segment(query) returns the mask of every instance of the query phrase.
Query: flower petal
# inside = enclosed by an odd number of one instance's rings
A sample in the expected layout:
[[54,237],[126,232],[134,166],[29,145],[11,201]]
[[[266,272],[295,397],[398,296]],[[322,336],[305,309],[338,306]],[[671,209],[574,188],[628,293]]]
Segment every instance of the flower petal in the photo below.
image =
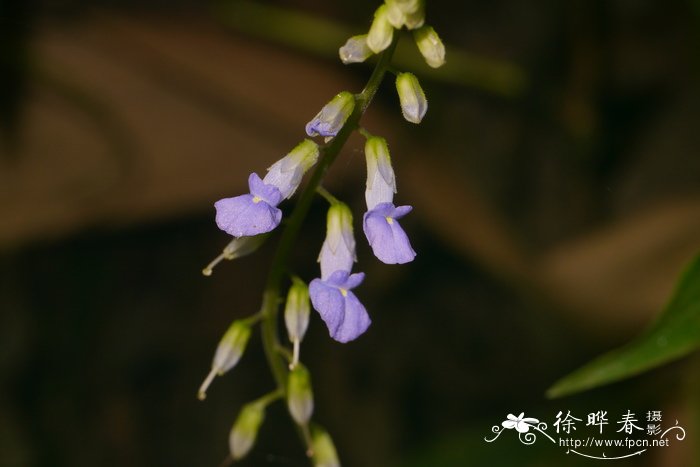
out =
[[386,211],[381,204],[374,210],[367,212],[364,217],[363,228],[366,236],[375,256],[381,261],[387,264],[402,264],[410,262],[415,258],[416,254],[412,248],[409,240],[407,236],[396,219],[386,215]]
[[350,274],[344,282],[344,286],[347,290],[351,290],[359,286],[363,282],[365,274],[361,272],[360,273]]
[[289,168],[285,168],[285,159],[281,159],[271,166],[268,170],[268,172],[262,181],[264,184],[276,187],[280,192],[281,196],[286,199],[290,198],[294,193],[301,182],[304,173],[301,166],[297,165]]
[[277,187],[264,183],[256,173],[251,173],[248,180],[249,184],[250,194],[261,199],[271,207],[276,207],[283,199],[281,192]]
[[330,274],[329,278],[323,280],[328,284],[337,287],[345,287],[349,277],[350,277],[350,272],[347,270],[338,270]]
[[253,195],[247,194],[231,198],[227,198],[220,200],[215,203],[216,213],[216,223],[220,229],[235,237],[252,236],[272,231],[280,222],[282,217],[282,213],[278,208],[271,206],[266,202],[262,200],[256,202]]
[[346,343],[355,339],[365,332],[371,323],[371,321],[364,307],[352,292],[346,292],[345,301],[345,315],[341,324],[335,333],[331,333],[332,338],[342,343]]
[[339,289],[328,285],[323,281],[319,279],[314,279],[309,286],[309,293],[313,307],[318,312],[325,323],[332,337],[337,333],[345,317],[345,301]]

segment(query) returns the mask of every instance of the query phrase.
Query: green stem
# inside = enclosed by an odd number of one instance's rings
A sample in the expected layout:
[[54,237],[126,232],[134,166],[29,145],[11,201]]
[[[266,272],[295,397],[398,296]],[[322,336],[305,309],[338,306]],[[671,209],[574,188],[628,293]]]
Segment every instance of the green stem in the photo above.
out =
[[278,308],[281,301],[281,284],[287,269],[288,260],[304,220],[310,208],[314,196],[327,170],[334,161],[352,133],[359,125],[359,121],[371,102],[390,64],[392,56],[396,47],[398,34],[396,34],[391,44],[381,55],[363,91],[357,95],[355,108],[343,127],[327,146],[320,148],[322,156],[290,217],[280,239],[267,280],[261,309],[262,319],[261,331],[264,350],[271,371],[279,390],[286,394],[287,369],[277,350],[280,345],[278,335]]
[[324,188],[320,185],[317,189],[317,192],[332,205],[340,203],[338,202],[340,201],[336,198],[329,192]]

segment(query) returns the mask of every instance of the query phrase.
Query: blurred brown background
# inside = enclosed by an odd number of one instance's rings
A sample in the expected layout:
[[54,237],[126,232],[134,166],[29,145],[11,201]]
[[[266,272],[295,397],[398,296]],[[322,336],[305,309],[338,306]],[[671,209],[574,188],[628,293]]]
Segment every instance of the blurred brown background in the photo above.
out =
[[[551,423],[559,410],[664,411],[688,428],[687,441],[618,465],[683,466],[697,462],[697,382],[698,358],[685,360],[629,381],[559,401],[547,401],[542,394],[555,380],[599,353],[627,341],[662,309],[684,264],[700,249],[700,3],[696,1],[428,2],[428,20],[446,41],[448,65],[436,72],[421,63],[408,35],[399,45],[397,66],[419,75],[431,106],[420,127],[402,121],[392,82],[386,82],[363,124],[389,141],[398,181],[398,201],[416,208],[403,224],[419,255],[414,263],[399,268],[377,264],[357,225],[359,269],[368,275],[358,293],[374,320],[369,332],[353,344],[336,344],[315,316],[301,356],[313,373],[318,420],[332,432],[344,466],[590,465],[553,448],[484,444],[483,437],[509,413],[525,412]],[[257,310],[275,238],[254,256],[221,265],[209,279],[199,271],[229,240],[213,223],[213,201],[244,192],[249,172],[260,173],[304,137],[303,126],[338,90],[359,91],[372,68],[368,65],[342,66],[336,52],[347,36],[365,32],[377,2],[261,1],[48,1],[2,0],[0,7],[0,455],[1,466],[217,466],[226,455],[228,431],[241,405],[272,388],[257,336],[237,369],[215,382],[205,403],[194,396],[227,323]],[[269,412],[256,449],[242,465],[301,466],[307,464],[289,421],[279,406]],[[364,167],[361,139],[355,138],[332,168],[327,186],[359,215],[363,211]],[[295,253],[294,267],[306,281],[317,275],[316,257],[324,234],[324,203],[316,202]]]

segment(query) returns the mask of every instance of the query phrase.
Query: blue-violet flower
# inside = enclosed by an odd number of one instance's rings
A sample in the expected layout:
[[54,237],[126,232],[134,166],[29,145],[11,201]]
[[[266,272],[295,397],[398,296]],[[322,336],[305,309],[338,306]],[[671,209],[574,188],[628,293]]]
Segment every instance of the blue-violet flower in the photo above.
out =
[[354,340],[366,331],[371,322],[366,310],[351,290],[360,285],[364,278],[364,273],[351,274],[347,271],[340,270],[335,272],[327,280],[315,279],[309,285],[310,296],[313,306],[319,313],[328,328],[331,337],[337,341],[344,343]]
[[363,221],[363,229],[374,254],[378,259],[386,264],[402,264],[410,262],[415,258],[416,254],[412,247],[406,234],[398,222],[398,220],[412,210],[412,206],[404,206],[396,207],[391,203],[381,203],[365,214]]
[[271,231],[279,225],[283,214],[277,207],[284,197],[277,187],[264,183],[256,173],[252,173],[249,177],[249,185],[250,193],[231,198],[221,199],[215,203],[216,213],[216,223],[220,229],[235,237],[252,236]]

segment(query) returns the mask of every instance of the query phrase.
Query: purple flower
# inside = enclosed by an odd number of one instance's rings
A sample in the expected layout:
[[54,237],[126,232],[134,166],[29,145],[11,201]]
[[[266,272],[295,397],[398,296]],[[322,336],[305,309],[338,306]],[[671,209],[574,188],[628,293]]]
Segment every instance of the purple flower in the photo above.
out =
[[251,236],[269,232],[278,226],[281,220],[282,212],[276,207],[282,200],[282,195],[277,187],[264,183],[257,174],[252,173],[249,178],[249,184],[250,194],[241,195],[236,197],[221,199],[215,203],[216,213],[216,223],[220,229],[235,237]]
[[364,273],[351,274],[347,271],[335,271],[327,280],[315,279],[309,284],[309,292],[313,307],[317,310],[329,329],[330,337],[342,343],[352,341],[365,332],[371,322],[365,308],[351,291],[363,281]]
[[378,259],[386,264],[403,264],[412,261],[416,255],[410,244],[407,236],[397,220],[406,215],[412,210],[412,206],[404,206],[396,207],[391,203],[380,203],[373,209],[364,214],[363,229],[374,254]]

